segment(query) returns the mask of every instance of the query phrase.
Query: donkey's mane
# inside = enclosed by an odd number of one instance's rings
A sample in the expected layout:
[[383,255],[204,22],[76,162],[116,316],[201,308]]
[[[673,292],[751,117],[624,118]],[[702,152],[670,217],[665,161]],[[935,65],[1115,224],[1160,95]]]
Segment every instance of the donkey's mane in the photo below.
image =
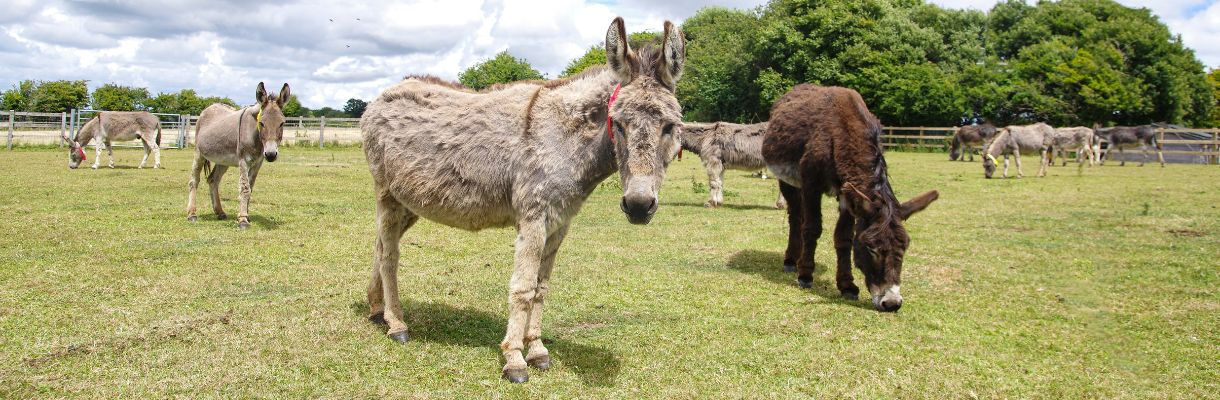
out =
[[[518,85],[532,85],[552,89],[564,86],[570,83],[598,75],[607,70],[608,66],[603,64],[589,67],[578,73],[568,77],[546,80],[525,80],[494,84],[480,90],[476,90],[457,82],[451,81],[427,74],[409,74],[403,77],[403,80],[414,79],[423,82],[446,87],[454,90],[472,93],[487,93],[494,92]],[[663,55],[661,49],[651,44],[646,44],[633,53],[634,57],[631,64],[637,76],[649,76],[659,81],[663,66]]]

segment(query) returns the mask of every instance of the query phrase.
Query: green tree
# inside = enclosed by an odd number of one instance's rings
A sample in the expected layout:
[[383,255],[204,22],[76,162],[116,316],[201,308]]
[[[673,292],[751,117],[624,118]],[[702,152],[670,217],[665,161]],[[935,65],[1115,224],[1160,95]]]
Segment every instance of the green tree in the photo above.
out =
[[1211,70],[1206,79],[1210,85],[1213,93],[1213,102],[1210,113],[1211,117],[1206,126],[1216,127],[1220,125],[1220,68],[1216,68]]
[[0,99],[2,99],[2,103],[0,103],[0,109],[5,110],[29,111],[29,102],[32,97],[36,83],[32,80],[23,80],[13,86],[10,90],[4,91]]
[[28,110],[38,112],[66,112],[72,109],[83,109],[88,104],[89,96],[87,81],[81,80],[74,81],[62,80],[55,81],[39,81],[33,91],[28,104]]
[[754,45],[761,22],[758,13],[716,7],[709,7],[701,10],[683,23],[682,30],[687,39],[687,62],[683,76],[678,85],[677,95],[684,108],[685,117],[690,120],[701,121],[721,121],[754,122],[761,118],[758,104],[768,104],[790,89],[796,82],[770,69],[763,73],[756,65]]
[[512,82],[524,80],[542,79],[543,75],[532,67],[526,60],[513,57],[506,50],[497,54],[492,58],[479,63],[462,72],[459,76],[459,80],[463,85],[476,90],[480,90],[495,84]]
[[99,110],[122,111],[131,111],[142,110],[145,108],[144,103],[149,97],[149,91],[145,88],[140,88],[117,85],[118,84],[109,83],[95,89],[92,95],[91,108]]
[[561,72],[560,77],[563,78],[575,75],[590,67],[605,65],[607,61],[603,43],[592,47],[583,55],[569,62],[566,68]]
[[282,110],[285,116],[292,117],[301,117],[308,114],[308,109],[303,107],[296,95],[290,95],[289,99],[285,103]]
[[231,99],[217,96],[203,97],[199,97],[196,91],[192,89],[183,89],[176,93],[160,93],[146,101],[147,108],[152,112],[161,113],[199,115],[203,109],[215,103],[221,103],[237,108],[237,104]]
[[355,118],[359,118],[363,115],[368,103],[360,99],[351,98],[344,104],[343,111],[348,117]]

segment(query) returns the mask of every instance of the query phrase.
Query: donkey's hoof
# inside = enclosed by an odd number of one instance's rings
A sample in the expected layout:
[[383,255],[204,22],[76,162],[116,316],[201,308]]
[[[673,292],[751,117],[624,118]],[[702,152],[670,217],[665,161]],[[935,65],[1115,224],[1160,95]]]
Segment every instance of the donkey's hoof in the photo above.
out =
[[227,219],[227,214],[223,213],[217,213],[216,216],[218,220],[223,220]]
[[386,334],[390,339],[400,344],[406,344],[409,340],[409,336],[407,331],[402,331]]
[[190,222],[197,222],[198,218],[197,216],[193,215],[187,217],[187,221]]
[[245,221],[242,221],[238,223],[238,228],[242,230],[244,230],[248,229],[250,225],[249,222]]
[[368,319],[371,322],[378,325],[386,325],[387,323],[384,317],[384,312],[379,312],[369,316]]
[[523,383],[528,382],[528,373],[526,369],[507,369],[503,371],[502,378],[512,383]]
[[812,278],[802,278],[798,277],[797,282],[798,286],[803,289],[808,289],[812,287]]
[[843,299],[853,301],[858,301],[859,299],[858,293],[852,292],[842,292],[841,295]]
[[791,273],[792,273],[796,272],[796,266],[791,264],[784,264],[783,267],[784,272]]
[[551,360],[549,355],[544,355],[527,360],[528,365],[535,368],[543,371],[548,370],[551,366]]

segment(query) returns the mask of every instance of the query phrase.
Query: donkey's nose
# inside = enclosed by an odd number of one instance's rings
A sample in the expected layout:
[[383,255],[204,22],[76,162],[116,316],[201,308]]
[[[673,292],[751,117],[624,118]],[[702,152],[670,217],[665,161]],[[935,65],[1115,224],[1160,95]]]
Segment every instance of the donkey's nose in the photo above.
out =
[[901,298],[895,299],[883,298],[877,306],[877,311],[888,312],[896,312],[900,308],[902,304]]
[[278,156],[278,152],[265,152],[264,155],[267,161],[271,162],[275,162]]
[[623,196],[620,207],[627,216],[630,222],[634,224],[647,224],[658,207],[656,196],[651,196],[630,194]]

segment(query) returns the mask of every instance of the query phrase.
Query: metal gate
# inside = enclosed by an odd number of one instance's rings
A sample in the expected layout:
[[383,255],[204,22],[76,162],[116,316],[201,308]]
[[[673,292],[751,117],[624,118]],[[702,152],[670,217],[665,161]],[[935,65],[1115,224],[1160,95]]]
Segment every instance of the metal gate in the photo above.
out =
[[[157,113],[151,113],[160,119],[161,129],[161,142],[159,146],[163,149],[167,148],[180,149],[185,147],[187,130],[189,123],[189,116],[177,114]],[[70,114],[70,138],[74,140],[84,124],[97,113],[105,110],[82,109],[84,110],[73,109]],[[129,142],[113,143],[113,147],[143,148],[143,146]],[[100,141],[93,141],[92,146],[96,147]]]

